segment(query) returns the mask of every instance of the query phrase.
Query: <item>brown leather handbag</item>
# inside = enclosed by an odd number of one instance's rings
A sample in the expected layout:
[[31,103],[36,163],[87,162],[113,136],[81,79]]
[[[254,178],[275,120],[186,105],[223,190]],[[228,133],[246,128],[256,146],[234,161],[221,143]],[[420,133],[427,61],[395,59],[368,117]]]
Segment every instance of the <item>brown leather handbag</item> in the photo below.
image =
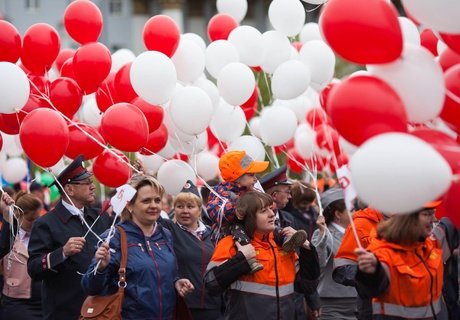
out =
[[80,320],[121,320],[123,316],[121,316],[124,294],[124,290],[127,284],[125,275],[126,271],[127,260],[128,252],[126,235],[125,230],[121,227],[117,225],[120,235],[121,257],[120,267],[118,271],[119,277],[118,286],[118,290],[115,294],[104,296],[88,296],[83,303],[81,310]]

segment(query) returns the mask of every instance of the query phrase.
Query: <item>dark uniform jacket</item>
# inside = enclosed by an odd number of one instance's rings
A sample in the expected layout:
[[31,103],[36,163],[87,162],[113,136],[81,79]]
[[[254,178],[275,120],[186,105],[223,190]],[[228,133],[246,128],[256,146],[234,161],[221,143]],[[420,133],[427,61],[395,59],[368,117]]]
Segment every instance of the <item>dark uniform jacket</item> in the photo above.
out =
[[[86,242],[81,252],[72,256],[64,258],[63,253],[63,247],[70,237],[83,237],[88,230],[79,217],[71,214],[60,201],[54,209],[34,222],[28,249],[29,250],[28,273],[35,280],[43,280],[42,294],[43,312],[44,319],[55,320],[70,320],[79,318],[81,305],[86,297],[80,285],[82,275],[87,271],[95,252],[98,240],[95,235],[90,232],[86,237]],[[110,227],[111,218],[104,212],[91,229],[97,234],[101,234]],[[84,218],[90,227],[100,214],[97,209],[84,208]]]

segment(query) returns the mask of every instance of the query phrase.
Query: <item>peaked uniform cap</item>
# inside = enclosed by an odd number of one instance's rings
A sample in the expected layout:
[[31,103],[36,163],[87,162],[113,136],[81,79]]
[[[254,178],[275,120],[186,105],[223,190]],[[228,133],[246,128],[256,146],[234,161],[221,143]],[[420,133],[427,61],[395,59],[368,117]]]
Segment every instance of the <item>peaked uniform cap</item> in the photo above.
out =
[[261,177],[259,181],[265,191],[275,186],[280,185],[292,185],[292,182],[288,179],[287,174],[287,167],[288,166],[284,165],[279,168],[271,172],[266,174],[262,177]]
[[[59,184],[63,187],[67,184],[70,183],[84,180],[92,176],[92,173],[87,170],[83,165],[84,160],[83,155],[79,155],[62,171],[54,182],[49,186],[56,185],[59,187]],[[58,185],[57,181],[60,182]]]

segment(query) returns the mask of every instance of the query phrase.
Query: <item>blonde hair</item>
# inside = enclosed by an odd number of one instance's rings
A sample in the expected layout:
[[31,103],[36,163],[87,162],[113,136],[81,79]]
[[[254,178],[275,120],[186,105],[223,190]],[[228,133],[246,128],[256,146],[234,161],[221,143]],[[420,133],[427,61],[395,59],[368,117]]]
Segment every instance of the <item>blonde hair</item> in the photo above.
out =
[[196,195],[190,192],[180,192],[175,198],[173,203],[173,207],[174,207],[179,203],[193,202],[199,207],[203,206],[202,205],[202,200]]
[[[158,192],[160,197],[164,197],[163,196],[165,192],[164,188],[156,179],[151,176],[145,175],[137,175],[132,177],[128,184],[138,191],[141,188],[145,186],[150,186],[154,188]],[[125,207],[121,214],[121,221],[132,221],[132,213]],[[130,205],[134,204],[137,198],[137,191],[136,193],[129,203]]]
[[377,230],[377,237],[393,243],[404,245],[410,245],[414,244],[419,241],[421,236],[423,233],[423,227],[419,221],[419,215],[421,211],[419,211],[409,214],[401,214],[393,216],[389,220],[383,221],[378,225]]

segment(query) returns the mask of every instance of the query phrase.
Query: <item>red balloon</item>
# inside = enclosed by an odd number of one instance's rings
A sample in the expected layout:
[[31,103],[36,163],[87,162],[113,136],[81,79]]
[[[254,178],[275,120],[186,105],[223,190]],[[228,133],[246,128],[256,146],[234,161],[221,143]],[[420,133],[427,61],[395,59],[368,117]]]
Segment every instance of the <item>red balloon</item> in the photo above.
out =
[[246,102],[245,102],[240,106],[242,109],[245,115],[246,119],[246,121],[249,121],[255,114],[257,110],[258,106],[258,102],[257,100],[259,92],[258,88],[256,85],[253,92]]
[[334,152],[334,154],[340,154],[341,152],[341,148],[339,142],[339,135],[336,130],[335,130],[331,127],[327,125],[322,125],[324,126],[318,127],[316,138],[316,143],[320,148],[328,150]]
[[141,149],[140,153],[144,155],[152,155],[160,151],[166,146],[168,139],[168,132],[167,127],[163,124],[161,124],[161,125],[158,129],[154,131],[149,134],[147,144]]
[[63,114],[69,118],[73,117],[80,107],[82,102],[83,94],[79,86],[73,79],[61,77],[56,79],[51,83],[50,90],[50,99],[56,109],[63,113]]
[[[448,217],[457,228],[460,228],[460,216],[459,212],[460,204],[460,181],[453,181],[448,191],[444,194],[442,205],[444,209],[444,213],[446,217]],[[460,168],[458,168],[453,172],[456,174],[460,174]]]
[[300,52],[301,49],[303,45],[303,43],[299,41],[296,41],[292,43],[292,46],[297,50],[295,51]]
[[74,53],[75,55],[75,50],[67,48],[60,50],[60,51],[55,61],[55,65],[57,70],[60,71],[64,63],[69,59],[73,58]]
[[447,46],[458,54],[460,54],[460,34],[450,34],[440,33],[441,38],[443,41]]
[[132,63],[133,62],[129,62],[122,67],[117,71],[114,79],[114,83],[117,94],[121,100],[121,102],[129,102],[138,97],[132,86],[130,78],[130,71]]
[[448,162],[452,169],[460,168],[460,145],[451,137],[445,133],[437,130],[427,128],[423,128],[414,130],[411,134],[423,140],[428,143],[438,151],[444,158]]
[[439,63],[441,66],[444,72],[445,72],[450,68],[458,64],[460,64],[460,54],[456,53],[455,51],[448,47],[443,51],[439,57]]
[[103,17],[98,7],[90,1],[82,0],[76,0],[68,5],[64,13],[64,27],[71,38],[82,45],[91,42],[96,42],[98,39],[102,31],[103,21]]
[[16,28],[10,23],[4,20],[0,20],[0,61],[5,61],[13,63],[16,63],[21,55],[21,38]]
[[31,95],[33,95],[41,99],[45,99],[48,98],[49,94],[49,87],[50,83],[48,79],[45,77],[32,74],[28,75],[30,86]]
[[63,77],[70,78],[75,80],[76,79],[74,71],[73,62],[73,56],[69,58],[62,64],[60,71],[60,76]]
[[306,116],[306,120],[310,125],[315,130],[324,124],[328,123],[328,117],[326,113],[323,109],[319,108],[312,108],[307,112]]
[[144,26],[143,35],[144,44],[148,50],[158,51],[163,53],[169,57],[172,57],[176,50],[179,44],[180,36],[180,32],[178,27],[176,23],[173,19],[168,16],[164,15],[157,15],[152,17],[148,20]]
[[340,82],[331,82],[322,90],[319,96],[320,104],[323,109],[327,112],[328,109],[327,106],[329,95],[333,87]]
[[15,135],[19,133],[20,127],[20,123],[19,114],[17,113],[12,113],[6,114],[0,113],[0,131],[10,135]]
[[227,14],[223,13],[218,13],[209,20],[207,30],[208,34],[208,38],[209,38],[211,42],[218,40],[227,40],[230,33],[234,29],[238,26],[238,22],[231,16]]
[[69,144],[69,131],[66,123],[60,114],[53,110],[46,108],[38,108],[29,113],[22,122],[19,134],[20,141],[25,153],[33,162],[42,167],[47,168],[56,164],[63,156]]
[[287,155],[287,165],[291,171],[298,174],[302,173],[306,164],[306,162],[297,152],[293,147],[292,149],[288,150]]
[[3,138],[0,132],[0,152],[2,150],[3,144]]
[[358,146],[368,139],[379,134],[389,132],[407,132],[407,115],[402,101],[397,93],[386,83],[380,79],[372,76],[360,75],[346,79],[340,84],[336,85],[330,94],[328,105],[328,112],[336,129],[346,140],[355,145]]
[[50,108],[48,102],[42,102],[44,101],[33,96],[29,96],[28,100],[21,110],[18,111],[19,119],[20,123],[22,123],[22,122],[27,115],[28,114],[32,111],[38,108],[42,107],[46,108]]
[[440,116],[448,125],[459,133],[460,131],[460,65],[456,65],[445,72],[444,77],[446,88],[446,96],[443,108],[441,112]]
[[294,138],[291,138],[289,141],[282,145],[276,146],[274,148],[276,155],[279,155],[294,147]]
[[24,66],[33,73],[41,75],[50,69],[59,53],[60,47],[60,38],[58,32],[50,25],[43,23],[37,23],[28,28],[25,33],[23,39],[23,47],[21,56],[21,60]]
[[[75,124],[71,124],[68,126],[69,130],[69,145],[65,153],[66,156],[74,160],[78,155],[83,154],[85,160],[89,160],[99,155],[103,152],[104,148],[100,145],[105,145],[105,141],[101,135],[97,130],[86,124],[80,123]],[[96,140],[101,144],[99,144],[94,140]]]
[[[99,182],[109,187],[116,188],[127,183],[131,177],[132,173],[131,169],[128,164],[129,164],[128,158],[121,152],[117,150],[114,149],[110,150],[106,150],[94,160],[93,167],[93,175],[97,178]],[[118,157],[112,154],[111,152],[117,153]]]
[[149,129],[149,134],[156,130],[160,127],[163,121],[164,115],[164,111],[162,107],[150,104],[141,98],[137,96],[132,102],[132,104],[139,108],[143,113],[147,120]]
[[320,19],[322,33],[328,43],[335,52],[346,60],[360,64],[376,64],[387,63],[395,60],[401,55],[403,47],[403,41],[402,34],[398,19],[398,14],[394,6],[386,0],[330,0],[325,6]]
[[434,56],[438,55],[437,49],[438,39],[431,29],[424,29],[421,33],[420,35],[421,45],[430,51]]
[[109,75],[112,61],[110,52],[103,44],[96,42],[86,44],[77,49],[73,58],[73,66],[75,77],[75,79],[82,90],[87,94],[95,92],[103,80]]
[[102,133],[107,142],[116,148],[124,151],[133,152],[138,151],[146,145],[148,137],[148,123],[142,111],[134,105],[127,103],[117,103],[106,110],[101,120],[101,127]]
[[117,92],[115,88],[115,81],[114,83],[116,72],[111,72],[106,79],[105,79],[97,90],[95,96],[97,105],[100,111],[104,112],[110,107],[116,103],[123,102],[119,97]]

